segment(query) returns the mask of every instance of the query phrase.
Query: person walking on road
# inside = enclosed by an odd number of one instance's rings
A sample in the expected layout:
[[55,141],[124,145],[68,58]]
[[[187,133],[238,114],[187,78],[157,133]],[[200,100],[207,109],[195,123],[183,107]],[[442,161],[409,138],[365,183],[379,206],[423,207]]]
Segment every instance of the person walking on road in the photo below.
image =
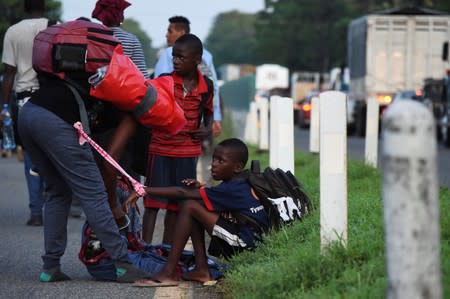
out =
[[[45,0],[25,0],[24,3],[25,12],[29,17],[8,28],[4,38],[2,60],[5,71],[3,86],[3,103],[9,103],[12,94],[14,82],[18,108],[20,109],[27,102],[31,95],[39,89],[39,84],[36,73],[33,69],[32,64],[32,57],[33,41],[35,36],[49,25],[49,20],[44,17],[45,9]],[[44,204],[43,185],[43,181],[34,170],[33,163],[26,149],[24,150],[24,170],[27,183],[29,198],[30,217],[26,224],[33,226],[42,226],[43,222],[42,212]],[[20,145],[20,140],[15,141]]]

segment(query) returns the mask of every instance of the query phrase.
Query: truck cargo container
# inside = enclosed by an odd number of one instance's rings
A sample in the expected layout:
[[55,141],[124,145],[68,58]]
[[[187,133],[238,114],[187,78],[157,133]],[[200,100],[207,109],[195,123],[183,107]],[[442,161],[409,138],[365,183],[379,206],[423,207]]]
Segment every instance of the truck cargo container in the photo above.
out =
[[448,13],[417,7],[407,7],[403,8],[386,10],[364,16],[354,20],[350,24],[348,30],[348,62],[350,71],[349,104],[352,123],[357,135],[363,136],[365,132],[366,120],[366,102],[369,97],[374,97],[380,102],[380,115],[392,101],[394,94],[400,91],[422,89],[425,78],[441,79],[445,73],[446,66],[442,58],[442,46],[450,37],[450,17]]

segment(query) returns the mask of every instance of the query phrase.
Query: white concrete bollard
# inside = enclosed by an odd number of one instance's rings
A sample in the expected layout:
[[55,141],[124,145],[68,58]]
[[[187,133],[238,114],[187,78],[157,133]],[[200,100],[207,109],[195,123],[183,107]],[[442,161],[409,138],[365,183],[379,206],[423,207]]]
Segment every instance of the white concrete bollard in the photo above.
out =
[[320,146],[319,129],[320,116],[319,111],[319,98],[317,97],[313,97],[311,101],[311,117],[309,133],[310,143],[310,152],[313,153],[319,153]]
[[344,93],[336,91],[328,91],[320,94],[319,106],[320,122],[320,216],[321,238],[321,250],[325,249],[332,241],[340,241],[345,247],[347,243],[347,143],[346,96]]
[[246,123],[245,127],[244,140],[248,143],[256,145],[258,144],[258,131],[259,131],[258,127],[257,110],[257,106],[256,102],[252,101],[250,104],[249,111],[246,118]]
[[293,109],[293,100],[287,97],[273,96],[270,99],[270,140],[269,163],[273,169],[279,168],[285,171],[290,170],[293,174],[295,170],[294,161],[294,132]]
[[387,298],[393,299],[402,298],[425,298],[438,299],[442,297],[440,266],[440,244],[437,164],[437,145],[434,120],[431,112],[423,105],[411,100],[407,100],[392,104],[385,113],[383,119],[383,191],[386,256],[388,280]]
[[269,150],[269,106],[268,99],[266,98],[260,98],[257,103],[258,105],[259,132],[258,136],[259,148],[261,150]]
[[374,98],[368,98],[367,109],[366,128],[365,147],[365,163],[374,167],[377,167],[378,161],[378,152],[379,118],[379,102]]

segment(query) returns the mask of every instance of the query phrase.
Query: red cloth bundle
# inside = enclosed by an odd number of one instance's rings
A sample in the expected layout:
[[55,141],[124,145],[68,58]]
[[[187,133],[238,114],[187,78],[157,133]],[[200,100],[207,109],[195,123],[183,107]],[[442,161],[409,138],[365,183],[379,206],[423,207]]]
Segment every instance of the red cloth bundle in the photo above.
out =
[[176,134],[185,126],[186,120],[182,109],[175,100],[174,95],[173,79],[169,76],[159,78],[151,80],[146,80],[141,73],[128,56],[124,55],[120,45],[115,50],[112,56],[111,61],[104,77],[95,87],[91,86],[90,93],[92,96],[111,103],[120,109],[127,111],[133,111],[138,121],[143,125],[159,129],[170,134]]

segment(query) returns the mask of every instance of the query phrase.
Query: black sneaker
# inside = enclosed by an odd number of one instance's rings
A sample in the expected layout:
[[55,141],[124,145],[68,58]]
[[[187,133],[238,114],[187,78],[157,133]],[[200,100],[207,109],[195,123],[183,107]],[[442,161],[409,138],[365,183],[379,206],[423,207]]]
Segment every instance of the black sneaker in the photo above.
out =
[[26,225],[31,226],[42,226],[43,224],[43,219],[42,215],[31,215],[29,219],[26,223]]
[[147,278],[151,275],[135,267],[133,264],[125,262],[115,262],[117,279],[116,281],[120,283],[132,283],[140,279]]

